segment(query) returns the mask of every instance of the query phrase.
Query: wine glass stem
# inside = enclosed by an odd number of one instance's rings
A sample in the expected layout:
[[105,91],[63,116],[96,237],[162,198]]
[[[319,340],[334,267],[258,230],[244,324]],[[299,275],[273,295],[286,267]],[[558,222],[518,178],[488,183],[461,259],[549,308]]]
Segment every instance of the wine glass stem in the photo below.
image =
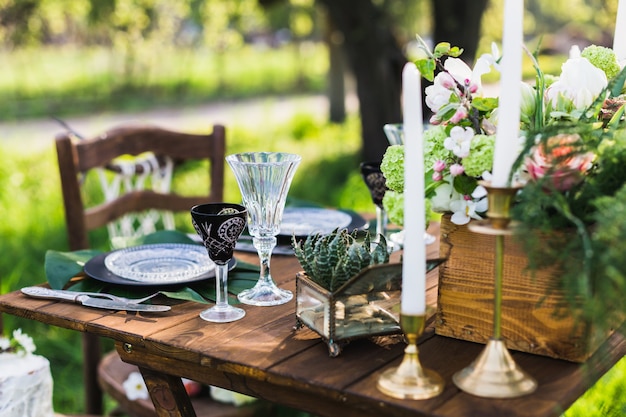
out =
[[260,273],[259,284],[274,284],[270,272],[270,261],[272,252],[277,242],[277,238],[273,237],[253,237],[253,243],[258,253],[260,260]]
[[379,234],[386,237],[387,215],[385,209],[376,205],[376,236],[374,240],[378,242],[379,240]]
[[228,263],[221,265],[216,263],[216,308],[226,308],[228,305],[227,283],[228,275]]

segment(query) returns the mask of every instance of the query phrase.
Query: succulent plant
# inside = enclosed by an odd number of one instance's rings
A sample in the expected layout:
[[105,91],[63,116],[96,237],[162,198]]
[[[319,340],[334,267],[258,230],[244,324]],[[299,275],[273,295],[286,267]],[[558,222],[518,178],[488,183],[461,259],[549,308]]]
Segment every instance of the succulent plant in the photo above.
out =
[[322,287],[330,291],[334,291],[363,269],[371,265],[389,262],[389,254],[384,236],[380,235],[380,241],[372,245],[369,231],[363,240],[357,240],[357,231],[350,233],[345,229],[336,229],[329,234],[311,234],[303,241],[297,241],[295,237],[292,238],[292,244],[297,258],[308,277]]

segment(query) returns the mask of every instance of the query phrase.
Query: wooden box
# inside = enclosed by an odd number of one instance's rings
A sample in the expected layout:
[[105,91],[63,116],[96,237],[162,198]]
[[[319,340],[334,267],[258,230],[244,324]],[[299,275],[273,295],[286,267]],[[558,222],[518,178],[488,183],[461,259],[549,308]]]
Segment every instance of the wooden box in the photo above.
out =
[[[577,323],[569,316],[562,318],[555,315],[555,307],[564,305],[562,292],[556,288],[557,281],[554,277],[558,271],[540,271],[532,275],[524,270],[527,264],[525,255],[513,237],[506,236],[505,243],[502,313],[502,337],[510,349],[582,363],[595,351],[608,335],[596,335],[592,326],[587,323]],[[439,277],[436,334],[481,343],[486,343],[493,334],[495,237],[471,232],[468,227],[453,224],[445,214],[441,219],[440,256],[448,255],[448,260],[439,267]]]

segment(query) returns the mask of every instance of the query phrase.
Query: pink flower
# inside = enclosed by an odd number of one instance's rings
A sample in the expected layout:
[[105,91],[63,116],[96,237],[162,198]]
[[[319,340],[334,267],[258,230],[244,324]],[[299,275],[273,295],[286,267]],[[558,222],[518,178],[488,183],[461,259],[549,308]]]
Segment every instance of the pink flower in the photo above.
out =
[[452,176],[456,176],[461,175],[464,173],[464,167],[460,164],[457,163],[450,166],[450,172]]
[[582,154],[576,152],[575,145],[580,142],[581,138],[578,134],[560,134],[551,137],[546,141],[547,149],[542,143],[535,147],[530,157],[526,159],[525,166],[528,173],[532,179],[537,180],[548,175],[553,185],[558,191],[567,191],[582,181],[586,172],[591,168],[595,155],[590,152]]
[[432,175],[433,182],[434,181],[441,181],[443,178],[443,174],[442,176],[441,172],[434,172]]
[[468,114],[467,109],[463,106],[459,106],[456,111],[454,115],[450,118],[450,122],[455,124],[458,123],[466,118],[467,118]]
[[437,160],[433,165],[433,170],[436,172],[441,172],[446,169],[446,164],[445,162],[441,160]]

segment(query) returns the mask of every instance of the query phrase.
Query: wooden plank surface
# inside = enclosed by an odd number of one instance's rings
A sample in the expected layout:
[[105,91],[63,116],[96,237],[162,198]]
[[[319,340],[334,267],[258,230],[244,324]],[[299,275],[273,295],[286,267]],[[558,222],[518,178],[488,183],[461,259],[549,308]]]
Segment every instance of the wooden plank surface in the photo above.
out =
[[[366,339],[353,341],[344,347],[341,355],[335,358],[329,357],[327,346],[317,335],[302,337],[292,330],[295,320],[295,301],[276,307],[241,306],[247,311],[247,316],[238,322],[223,324],[205,322],[198,317],[198,313],[209,306],[192,302],[175,302],[171,311],[157,314],[115,312],[87,308],[73,304],[28,298],[17,291],[0,296],[0,311],[70,329],[85,331],[114,339],[120,356],[126,361],[140,366],[153,386],[160,389],[173,379],[166,375],[181,376],[255,396],[314,413],[319,416],[451,416],[558,416],[620,358],[626,353],[626,342],[619,331],[584,365],[517,352],[513,354],[520,366],[539,381],[537,393],[517,399],[499,400],[478,398],[459,391],[451,382],[452,375],[477,357],[483,345],[435,335],[432,323],[420,340],[420,358],[424,366],[436,370],[446,381],[444,392],[438,397],[421,401],[398,400],[385,396],[376,387],[377,378],[385,370],[400,363],[405,344],[389,339],[385,345]],[[300,269],[296,259],[288,256],[275,256],[272,260],[273,275],[280,286],[294,290],[295,274]],[[428,299],[431,304],[436,300],[437,276],[435,271],[428,275]],[[243,261],[257,262],[256,254],[237,254]]]

